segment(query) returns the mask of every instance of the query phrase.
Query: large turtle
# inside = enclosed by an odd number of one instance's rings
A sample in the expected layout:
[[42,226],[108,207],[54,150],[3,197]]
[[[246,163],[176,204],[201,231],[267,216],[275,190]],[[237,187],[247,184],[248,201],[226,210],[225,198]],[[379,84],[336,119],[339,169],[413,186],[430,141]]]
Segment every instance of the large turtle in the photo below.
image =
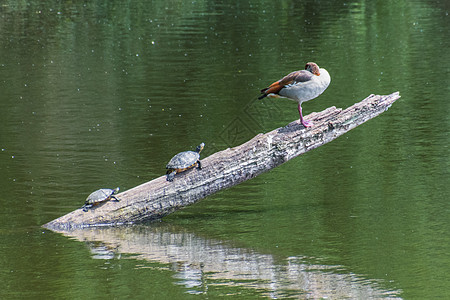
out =
[[87,212],[88,210],[89,209],[99,204],[110,200],[118,201],[120,200],[113,195],[119,192],[119,187],[115,188],[117,189],[100,189],[93,192],[88,196],[86,200],[84,205],[82,207],[83,211]]
[[172,158],[169,162],[166,167],[167,171],[167,181],[173,181],[174,177],[176,174],[197,166],[201,170],[200,153],[204,147],[204,143],[202,143],[197,147],[196,151],[187,151],[179,153]]

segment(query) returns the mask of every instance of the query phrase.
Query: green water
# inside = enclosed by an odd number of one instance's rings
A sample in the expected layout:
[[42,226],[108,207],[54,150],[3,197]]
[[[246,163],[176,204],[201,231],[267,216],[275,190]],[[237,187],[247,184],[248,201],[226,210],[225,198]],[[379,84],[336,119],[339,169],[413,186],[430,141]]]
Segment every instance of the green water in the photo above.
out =
[[[449,4],[445,1],[240,1],[112,1],[2,1],[0,7],[0,217],[0,299],[197,299],[213,299],[225,296],[238,298],[363,299],[391,298],[414,299],[450,299],[449,142],[450,29]],[[80,207],[88,194],[98,188],[120,186],[123,191],[164,174],[165,165],[176,152],[194,149],[201,141],[206,144],[203,156],[247,141],[257,133],[270,131],[299,118],[295,103],[284,100],[256,100],[260,89],[290,72],[302,68],[309,60],[328,70],[333,80],[323,95],[303,105],[304,115],[333,106],[345,108],[373,93],[386,95],[399,90],[402,97],[386,112],[327,145],[314,150],[252,180],[216,194],[157,223],[121,228],[88,229],[66,236],[43,229],[39,226]]]

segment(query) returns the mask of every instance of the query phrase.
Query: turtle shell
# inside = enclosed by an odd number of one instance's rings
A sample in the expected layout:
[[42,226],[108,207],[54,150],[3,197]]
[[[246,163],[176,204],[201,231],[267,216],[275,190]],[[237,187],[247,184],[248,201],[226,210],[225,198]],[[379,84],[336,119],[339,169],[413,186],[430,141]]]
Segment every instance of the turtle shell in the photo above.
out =
[[177,154],[170,160],[166,167],[167,169],[180,170],[184,170],[194,166],[199,159],[201,155],[197,152],[191,151],[186,151]]
[[83,207],[82,207],[84,211],[87,211],[87,209],[99,204],[99,203],[111,200],[113,198],[117,200],[113,195],[117,193],[119,191],[119,187],[115,189],[100,189],[93,192],[88,196]]

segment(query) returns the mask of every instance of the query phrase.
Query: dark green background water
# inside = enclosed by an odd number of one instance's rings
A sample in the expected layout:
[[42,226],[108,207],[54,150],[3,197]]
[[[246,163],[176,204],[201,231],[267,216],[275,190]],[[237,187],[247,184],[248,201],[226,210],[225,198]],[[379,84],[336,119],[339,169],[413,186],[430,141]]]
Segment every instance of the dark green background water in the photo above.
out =
[[[448,1],[175,1],[140,1],[0,1],[0,298],[60,299],[191,298],[211,299],[228,294],[237,297],[360,299],[376,298],[433,299],[450,298],[450,189],[449,46],[450,22]],[[386,95],[399,90],[402,97],[390,110],[331,143],[314,150],[248,182],[209,197],[187,209],[171,215],[159,223],[115,229],[88,230],[74,234],[71,238],[43,229],[39,226],[80,207],[88,194],[97,188],[119,186],[125,190],[164,174],[167,161],[177,152],[192,149],[201,142],[206,142],[204,157],[298,119],[296,104],[285,100],[256,100],[259,90],[287,73],[301,68],[310,60],[329,70],[333,82],[322,96],[303,105],[305,115],[332,106],[347,107],[373,93]]]

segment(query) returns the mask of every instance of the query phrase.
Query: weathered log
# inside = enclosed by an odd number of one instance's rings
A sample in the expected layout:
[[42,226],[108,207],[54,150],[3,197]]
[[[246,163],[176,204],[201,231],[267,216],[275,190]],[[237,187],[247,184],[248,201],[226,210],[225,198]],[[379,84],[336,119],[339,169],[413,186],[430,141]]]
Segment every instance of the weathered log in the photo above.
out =
[[165,175],[119,194],[120,202],[109,201],[103,205],[84,213],[80,208],[42,226],[53,230],[99,226],[130,224],[162,218],[167,215],[218,191],[238,184],[280,165],[297,156],[331,141],[350,130],[385,111],[400,97],[398,92],[388,95],[371,95],[365,99],[344,110],[333,107],[328,108],[321,112],[309,114],[306,119],[314,121],[314,127],[304,128],[297,120],[283,127],[264,134],[259,134],[249,141],[239,146],[221,151],[202,159],[202,170],[192,169],[176,176],[173,182],[167,182]]

